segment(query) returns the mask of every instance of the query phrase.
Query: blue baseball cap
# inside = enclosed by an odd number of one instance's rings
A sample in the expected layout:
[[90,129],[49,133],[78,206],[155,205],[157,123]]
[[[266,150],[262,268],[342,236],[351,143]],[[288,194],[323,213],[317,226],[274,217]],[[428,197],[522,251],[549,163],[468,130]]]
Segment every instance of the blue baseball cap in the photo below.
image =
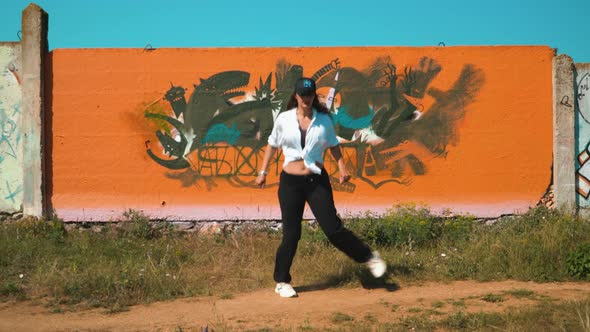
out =
[[316,85],[313,79],[304,77],[298,79],[295,85],[295,93],[301,96],[305,96],[314,95],[316,92]]

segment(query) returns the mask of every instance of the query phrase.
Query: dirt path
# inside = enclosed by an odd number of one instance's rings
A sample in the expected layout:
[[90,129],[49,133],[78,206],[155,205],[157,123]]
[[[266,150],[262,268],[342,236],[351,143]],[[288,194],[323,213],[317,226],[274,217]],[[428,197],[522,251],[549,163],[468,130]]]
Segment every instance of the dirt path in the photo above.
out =
[[[370,316],[373,321],[384,322],[395,322],[398,318],[436,309],[439,313],[452,313],[460,309],[467,312],[492,311],[502,311],[509,307],[530,306],[542,299],[569,300],[587,298],[590,294],[590,283],[540,283],[510,281],[480,283],[471,281],[463,281],[446,284],[428,283],[419,286],[395,287],[371,289],[314,289],[310,287],[299,287],[299,298],[281,299],[270,289],[236,295],[228,300],[210,297],[185,299],[134,306],[128,311],[115,314],[105,314],[104,309],[59,313],[50,313],[47,308],[25,302],[0,304],[0,331],[174,331],[180,328],[184,331],[200,331],[202,327],[209,325],[221,330],[227,327],[237,331],[267,328],[295,328],[304,326],[323,327],[333,325],[334,314],[340,313],[358,319]],[[487,296],[494,293],[500,297]]]

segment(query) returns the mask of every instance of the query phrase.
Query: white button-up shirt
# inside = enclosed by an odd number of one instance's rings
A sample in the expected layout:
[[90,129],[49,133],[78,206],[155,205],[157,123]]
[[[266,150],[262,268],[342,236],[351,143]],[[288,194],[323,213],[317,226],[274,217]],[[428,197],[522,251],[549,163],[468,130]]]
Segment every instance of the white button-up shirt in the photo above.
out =
[[273,147],[282,149],[284,157],[283,168],[290,162],[298,160],[303,160],[305,165],[312,173],[321,174],[321,170],[316,164],[316,162],[323,164],[323,155],[326,149],[338,145],[338,141],[331,118],[328,114],[318,112],[313,108],[313,116],[305,137],[305,148],[301,147],[301,132],[297,118],[296,112],[296,108],[278,114],[271,134],[268,139],[268,143]]

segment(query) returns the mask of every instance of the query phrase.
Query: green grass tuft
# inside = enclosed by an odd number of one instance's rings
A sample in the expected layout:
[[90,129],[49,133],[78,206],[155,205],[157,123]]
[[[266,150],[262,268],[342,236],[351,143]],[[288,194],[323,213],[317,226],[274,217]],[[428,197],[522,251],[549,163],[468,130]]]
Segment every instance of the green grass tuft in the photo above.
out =
[[506,300],[502,295],[490,293],[481,297],[481,301],[482,300],[486,302],[495,303],[503,302]]
[[521,299],[522,298],[529,298],[531,299],[536,297],[536,296],[535,292],[527,289],[514,289],[512,290],[503,292],[504,294],[509,295],[513,297]]
[[354,320],[354,318],[346,314],[340,312],[336,312],[331,315],[331,322],[337,324],[339,324],[345,322],[349,322]]

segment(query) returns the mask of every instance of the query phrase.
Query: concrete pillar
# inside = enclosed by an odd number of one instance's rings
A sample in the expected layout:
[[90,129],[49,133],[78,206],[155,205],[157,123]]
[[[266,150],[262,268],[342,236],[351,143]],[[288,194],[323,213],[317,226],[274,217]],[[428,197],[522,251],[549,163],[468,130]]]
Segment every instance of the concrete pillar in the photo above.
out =
[[44,80],[43,73],[48,50],[47,34],[48,30],[48,15],[36,4],[31,3],[22,13],[22,96],[22,120],[23,144],[23,214],[40,217],[45,214],[45,205],[44,156],[44,90],[43,86]]
[[576,212],[575,157],[575,114],[574,107],[575,103],[574,88],[574,66],[572,58],[566,55],[560,55],[553,58],[553,116],[554,126],[553,131],[554,135],[553,142],[553,170],[554,198],[556,207],[563,209],[568,212],[572,213]]

